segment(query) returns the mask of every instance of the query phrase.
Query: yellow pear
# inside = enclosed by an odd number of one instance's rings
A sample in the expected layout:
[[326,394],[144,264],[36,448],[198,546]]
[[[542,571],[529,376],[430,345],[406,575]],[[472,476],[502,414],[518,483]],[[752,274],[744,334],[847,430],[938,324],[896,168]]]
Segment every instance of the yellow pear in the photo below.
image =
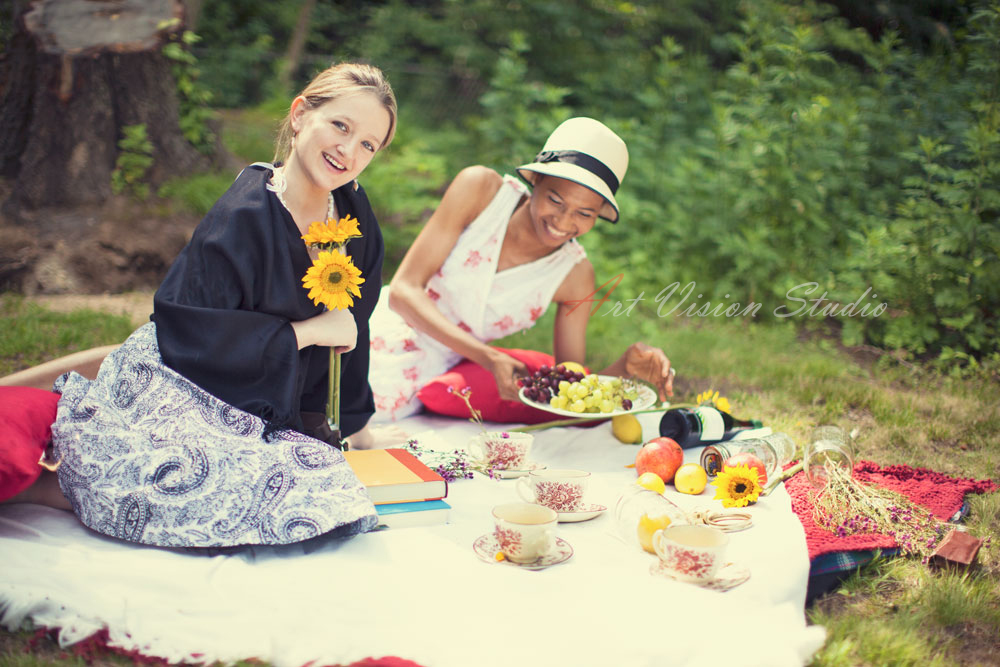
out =
[[618,415],[612,418],[612,434],[621,442],[627,444],[641,444],[643,440],[642,428],[637,418],[631,414],[625,414],[623,415]]
[[585,375],[587,374],[586,368],[577,362],[568,361],[561,363],[567,371],[581,373]]

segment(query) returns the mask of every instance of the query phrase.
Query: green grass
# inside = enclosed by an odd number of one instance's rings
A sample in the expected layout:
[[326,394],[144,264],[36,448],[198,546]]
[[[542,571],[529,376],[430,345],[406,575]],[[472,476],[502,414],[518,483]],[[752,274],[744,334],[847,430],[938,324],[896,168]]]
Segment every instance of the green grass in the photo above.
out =
[[134,330],[134,326],[128,317],[123,315],[110,315],[89,310],[80,310],[65,314],[51,312],[15,294],[0,294],[0,375],[6,375],[57,357],[93,347],[122,342]]

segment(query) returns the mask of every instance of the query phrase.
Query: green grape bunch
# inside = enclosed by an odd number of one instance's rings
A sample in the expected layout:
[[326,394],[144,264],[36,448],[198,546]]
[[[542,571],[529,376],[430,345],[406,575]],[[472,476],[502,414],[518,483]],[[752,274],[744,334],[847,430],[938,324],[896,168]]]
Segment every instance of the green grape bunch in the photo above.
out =
[[553,408],[582,414],[609,413],[621,410],[630,410],[639,393],[634,382],[617,377],[602,377],[595,374],[584,374],[567,370],[561,364],[553,368],[542,366],[529,377],[521,379],[520,383],[524,390],[525,397],[536,402],[546,402]]

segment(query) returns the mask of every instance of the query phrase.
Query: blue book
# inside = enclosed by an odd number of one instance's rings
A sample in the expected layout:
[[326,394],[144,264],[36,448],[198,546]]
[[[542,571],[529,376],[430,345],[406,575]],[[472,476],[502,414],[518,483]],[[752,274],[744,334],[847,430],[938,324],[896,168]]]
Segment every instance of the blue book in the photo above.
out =
[[380,525],[384,525],[390,528],[442,524],[447,523],[451,507],[445,500],[428,500],[424,501],[384,504],[375,505],[379,518]]

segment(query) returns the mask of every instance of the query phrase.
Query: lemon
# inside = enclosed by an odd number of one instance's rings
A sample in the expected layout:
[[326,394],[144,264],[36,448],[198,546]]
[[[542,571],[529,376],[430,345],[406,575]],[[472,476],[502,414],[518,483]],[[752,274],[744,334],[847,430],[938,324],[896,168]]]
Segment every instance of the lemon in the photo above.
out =
[[568,361],[561,363],[567,371],[578,373],[587,374],[587,371],[584,366],[576,362]]
[[644,472],[636,479],[636,484],[644,488],[659,494],[663,493],[666,487],[665,483],[660,476],[653,472]]
[[643,440],[642,428],[637,418],[631,414],[625,414],[612,417],[612,434],[621,442],[627,444],[641,444]]
[[656,553],[653,544],[653,536],[657,530],[663,529],[670,525],[672,519],[667,515],[650,516],[647,514],[643,514],[638,521],[637,534],[639,542],[643,549],[650,553]]
[[707,483],[707,474],[704,468],[697,463],[692,462],[681,465],[677,470],[674,477],[674,484],[677,491],[687,494],[697,495],[703,492]]

